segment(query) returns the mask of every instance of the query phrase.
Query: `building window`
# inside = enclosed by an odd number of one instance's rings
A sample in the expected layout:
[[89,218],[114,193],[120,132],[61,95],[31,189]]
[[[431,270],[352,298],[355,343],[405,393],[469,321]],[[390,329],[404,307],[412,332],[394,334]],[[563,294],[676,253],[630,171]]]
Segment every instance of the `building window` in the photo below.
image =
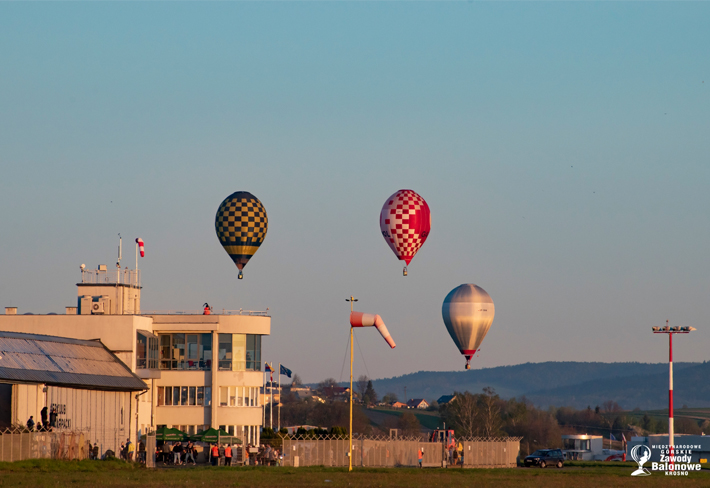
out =
[[187,346],[187,361],[193,361],[193,363],[198,361],[198,334],[187,334],[186,338]]
[[158,387],[157,390],[157,405],[160,406],[164,405],[164,387]]
[[160,364],[160,369],[173,370],[210,370],[212,359],[212,334],[208,333],[200,334],[190,334],[176,333],[174,334],[159,334],[160,350],[159,348]]
[[207,406],[211,406],[211,387],[207,386],[205,388],[204,405]]
[[171,369],[171,351],[170,347],[171,343],[171,334],[159,334],[160,348],[160,369]]
[[196,405],[196,387],[189,387],[188,400],[188,404],[192,406]]
[[246,334],[233,334],[232,337],[233,359],[232,368],[233,371],[244,371],[246,368]]
[[185,334],[172,334],[172,364],[171,369],[185,369]]
[[168,406],[172,405],[172,387],[165,387],[165,405]]
[[180,388],[178,387],[173,387],[173,399],[172,403],[175,407],[180,405]]
[[188,405],[188,387],[184,386],[182,387],[181,388],[181,405],[186,406]]
[[257,335],[247,334],[246,339],[246,370],[253,371],[261,371],[261,336]]
[[136,350],[136,369],[144,369],[147,367],[148,347],[148,338],[141,333],[137,333]]
[[219,334],[218,346],[219,348],[218,352],[219,366],[220,370],[232,370],[232,334]]
[[204,387],[197,387],[197,399],[196,397],[197,403],[195,404],[199,405],[203,405],[204,399]]
[[249,334],[219,334],[218,343],[218,366],[220,370],[243,371],[261,371],[261,336]]

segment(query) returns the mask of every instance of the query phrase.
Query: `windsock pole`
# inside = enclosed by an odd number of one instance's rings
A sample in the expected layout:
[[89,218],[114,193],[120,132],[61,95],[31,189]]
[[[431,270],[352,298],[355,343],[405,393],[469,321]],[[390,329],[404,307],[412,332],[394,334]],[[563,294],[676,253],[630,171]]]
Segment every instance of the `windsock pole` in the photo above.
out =
[[[352,455],[353,451],[352,446],[352,427],[353,395],[353,354],[354,350],[353,345],[353,327],[351,323],[350,332],[350,389],[349,412],[349,451],[348,455],[349,465],[349,472],[352,471]],[[353,312],[353,303],[358,300],[352,296],[345,301],[349,301],[351,306],[351,317]]]
[[353,383],[353,359],[354,355],[353,334],[354,327],[363,327],[374,326],[379,332],[391,348],[395,348],[395,343],[382,319],[379,315],[362,313],[353,311],[353,302],[358,300],[351,296],[347,301],[351,301],[350,328],[350,401],[349,448],[349,471],[352,471],[352,437]]

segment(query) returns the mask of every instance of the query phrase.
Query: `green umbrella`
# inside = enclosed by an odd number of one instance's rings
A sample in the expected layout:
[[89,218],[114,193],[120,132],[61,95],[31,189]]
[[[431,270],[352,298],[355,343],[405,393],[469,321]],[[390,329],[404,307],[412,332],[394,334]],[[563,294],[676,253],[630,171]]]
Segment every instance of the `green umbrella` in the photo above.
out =
[[185,434],[181,431],[175,428],[171,428],[163,427],[164,428],[157,429],[155,433],[157,441],[181,441],[185,438]]
[[238,438],[220,429],[219,430],[211,428],[198,434],[193,439],[206,443],[218,443],[241,444],[242,441]]

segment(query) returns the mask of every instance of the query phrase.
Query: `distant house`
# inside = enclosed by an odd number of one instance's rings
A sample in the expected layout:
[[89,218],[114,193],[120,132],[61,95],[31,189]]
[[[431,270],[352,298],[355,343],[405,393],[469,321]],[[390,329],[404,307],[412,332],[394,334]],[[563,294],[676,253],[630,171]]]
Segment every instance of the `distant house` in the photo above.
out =
[[329,386],[322,389],[323,395],[328,401],[336,401],[334,402],[342,401],[346,401],[349,399],[350,389],[346,387],[333,386]]
[[306,386],[302,387],[291,387],[290,390],[298,400],[302,400],[306,398],[309,398],[313,396],[313,390],[309,387]]
[[425,409],[429,407],[429,404],[423,399],[411,399],[407,402],[406,406],[409,408],[421,409]]
[[396,401],[389,404],[393,408],[407,408],[407,404],[400,402]]
[[442,395],[436,402],[440,405],[445,405],[449,403],[455,399],[457,395]]

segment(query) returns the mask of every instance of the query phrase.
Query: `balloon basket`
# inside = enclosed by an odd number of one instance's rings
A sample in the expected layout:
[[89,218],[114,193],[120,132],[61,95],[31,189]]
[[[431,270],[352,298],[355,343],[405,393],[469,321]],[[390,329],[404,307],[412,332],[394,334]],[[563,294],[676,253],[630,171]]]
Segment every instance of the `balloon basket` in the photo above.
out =
[[238,280],[239,278],[240,280],[243,279],[243,273],[240,269],[238,276]]
[[403,276],[407,276],[408,274],[407,268],[406,265],[403,269]]

